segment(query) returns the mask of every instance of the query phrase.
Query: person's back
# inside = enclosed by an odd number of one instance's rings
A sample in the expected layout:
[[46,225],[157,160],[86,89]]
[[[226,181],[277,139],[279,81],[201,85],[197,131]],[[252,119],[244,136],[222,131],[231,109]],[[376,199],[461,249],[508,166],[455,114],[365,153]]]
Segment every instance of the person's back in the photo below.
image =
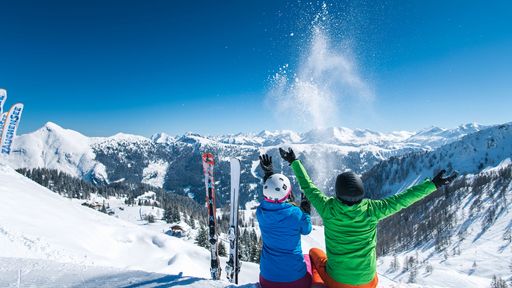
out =
[[289,203],[271,203],[263,200],[257,210],[256,214],[261,232],[262,240],[263,244],[260,261],[260,272],[262,277],[267,280],[275,282],[290,282],[295,281],[305,276],[306,272],[306,267],[301,246],[301,235],[309,234],[311,230],[311,223],[308,216],[297,207]]
[[311,284],[311,277],[307,270],[301,246],[301,235],[306,235],[310,233],[312,228],[309,213],[311,208],[308,200],[301,203],[301,208],[296,207],[291,200],[292,196],[291,184],[288,178],[281,174],[273,174],[271,157],[265,154],[260,157],[260,164],[265,174],[264,178],[263,199],[257,209],[256,214],[262,238],[262,250],[260,260],[260,284],[262,288],[309,288]]
[[365,283],[369,282],[373,279],[375,272],[361,271],[360,267],[376,267],[376,257],[375,252],[378,219],[372,214],[372,209],[371,200],[363,199],[360,203],[350,206],[344,204],[333,197],[327,200],[324,210],[321,215],[325,227],[324,234],[326,243],[330,243],[326,247],[327,256],[329,260],[326,267],[328,272],[336,281],[344,283]]

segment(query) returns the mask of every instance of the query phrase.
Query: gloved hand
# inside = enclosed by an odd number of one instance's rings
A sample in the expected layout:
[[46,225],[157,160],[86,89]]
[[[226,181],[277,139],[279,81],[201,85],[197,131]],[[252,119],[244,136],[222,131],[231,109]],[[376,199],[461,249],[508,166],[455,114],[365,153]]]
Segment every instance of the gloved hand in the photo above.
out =
[[262,154],[264,155],[259,156],[260,162],[260,166],[264,172],[264,179],[263,177],[264,183],[273,173],[272,157],[267,154]]
[[435,184],[436,188],[439,188],[452,182],[458,175],[458,173],[457,172],[453,172],[450,176],[446,177],[443,177],[444,173],[446,173],[446,170],[442,169],[432,180],[432,182]]
[[296,206],[295,201],[295,195],[292,193],[291,192],[288,198],[288,199],[292,204]]
[[288,149],[288,151],[283,150],[285,149],[279,148],[280,153],[281,157],[291,165],[292,162],[296,160],[296,158],[295,154],[291,148]]
[[307,199],[303,193],[301,195],[301,200],[300,207],[303,212],[310,215],[311,213],[311,202]]
[[274,171],[273,170],[272,159],[272,157],[267,154],[262,154],[264,155],[259,156],[260,161],[260,165],[262,169],[265,173]]

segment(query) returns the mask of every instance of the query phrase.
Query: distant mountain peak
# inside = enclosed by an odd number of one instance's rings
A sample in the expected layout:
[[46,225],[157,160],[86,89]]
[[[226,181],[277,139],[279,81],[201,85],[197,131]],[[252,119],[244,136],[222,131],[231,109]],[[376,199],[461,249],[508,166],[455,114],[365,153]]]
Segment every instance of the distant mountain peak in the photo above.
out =
[[458,127],[459,129],[470,130],[480,130],[486,127],[488,127],[474,122],[471,123],[469,123],[463,124]]
[[153,141],[153,142],[161,144],[173,142],[175,138],[163,132],[158,133],[154,134],[149,138]]
[[52,130],[63,129],[61,130],[65,129],[63,128],[57,124],[53,122],[49,121],[42,127],[45,128]]
[[151,140],[147,138],[146,137],[137,135],[124,133],[121,132],[107,138],[108,139],[122,141],[134,142],[143,141],[147,141]]

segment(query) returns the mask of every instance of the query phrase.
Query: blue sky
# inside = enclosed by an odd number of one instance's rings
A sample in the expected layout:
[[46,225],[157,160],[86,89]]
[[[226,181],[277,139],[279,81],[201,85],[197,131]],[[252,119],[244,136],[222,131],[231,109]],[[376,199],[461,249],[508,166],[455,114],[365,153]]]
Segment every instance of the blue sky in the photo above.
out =
[[[188,131],[206,134],[218,134],[280,129],[309,129],[296,124],[288,115],[280,115],[277,119],[265,100],[270,84],[269,78],[285,63],[295,68],[303,55],[311,34],[311,22],[322,4],[287,1],[56,1],[0,1],[1,20],[0,31],[0,87],[7,88],[9,95],[7,106],[17,102],[25,102],[25,110],[19,133],[29,132],[50,121],[92,136],[111,135],[120,131],[148,136],[161,131],[176,135]],[[343,115],[331,125],[384,131],[420,129],[432,125],[452,127],[469,122],[488,124],[512,121],[510,110],[512,106],[512,1],[448,1],[387,1],[327,1],[330,18],[329,38],[335,47],[337,43],[348,43],[359,74],[374,91],[373,101],[363,102],[351,97],[345,98],[338,112]]]

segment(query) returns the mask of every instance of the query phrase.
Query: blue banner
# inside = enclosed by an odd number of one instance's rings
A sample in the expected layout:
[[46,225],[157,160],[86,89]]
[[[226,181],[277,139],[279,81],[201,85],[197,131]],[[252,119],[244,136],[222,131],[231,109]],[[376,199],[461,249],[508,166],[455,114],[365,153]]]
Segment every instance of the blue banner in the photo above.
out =
[[[7,91],[4,89],[0,89],[0,115],[4,114],[3,113],[3,107],[7,99]],[[0,125],[0,131],[2,127]]]
[[[3,131],[4,125],[6,121],[7,117],[7,112],[3,113],[1,113],[0,116],[0,138],[1,136]],[[0,142],[1,144],[1,140]]]
[[1,141],[1,154],[10,154],[13,140],[20,121],[24,106],[22,103],[18,103],[13,105],[7,114],[7,118],[2,132]]

